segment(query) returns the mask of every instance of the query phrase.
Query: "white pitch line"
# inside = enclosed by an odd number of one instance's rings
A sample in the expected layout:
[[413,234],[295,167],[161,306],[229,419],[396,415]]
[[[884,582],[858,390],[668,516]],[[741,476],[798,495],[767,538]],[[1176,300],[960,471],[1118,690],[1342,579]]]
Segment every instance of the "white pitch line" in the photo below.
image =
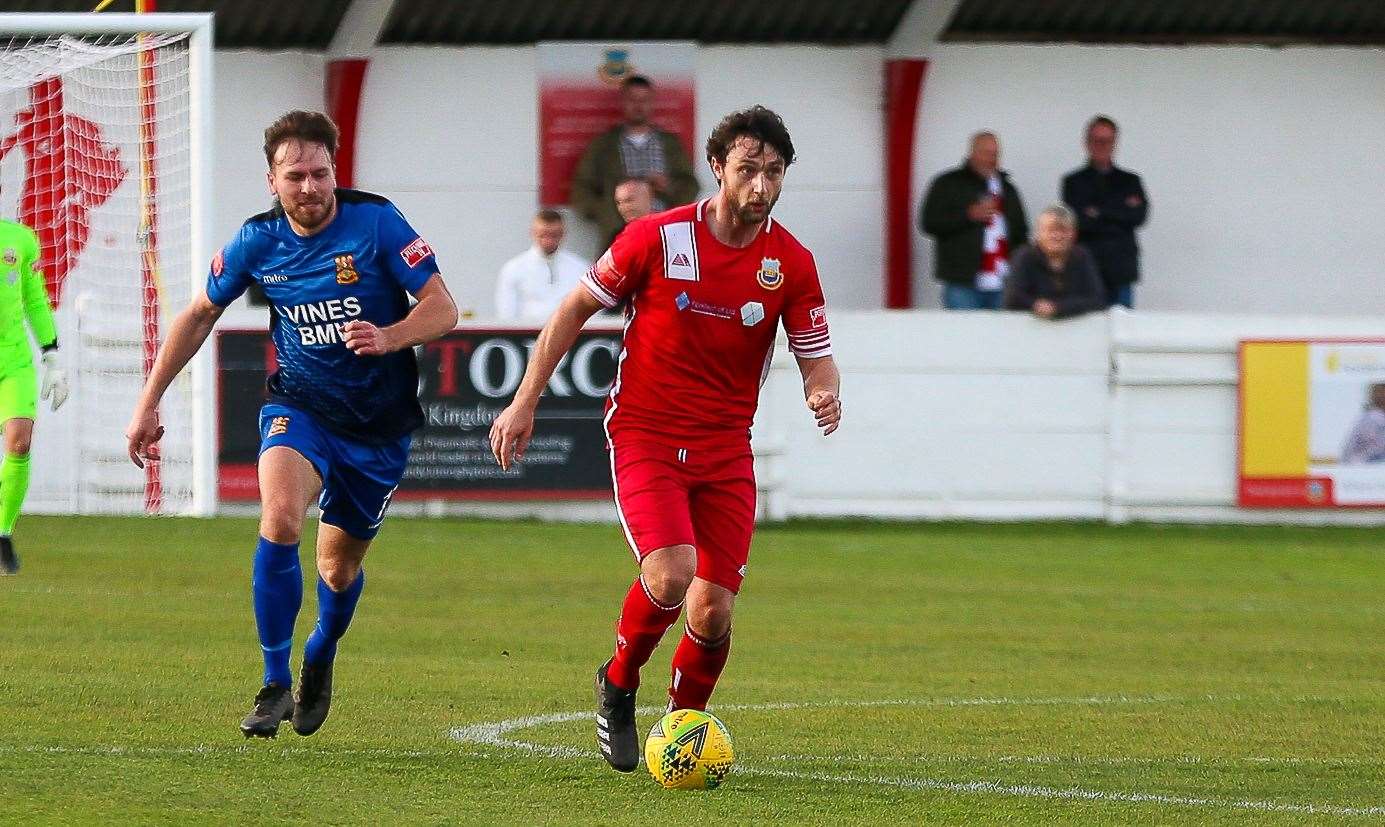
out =
[[1347,758],[1321,758],[1254,756],[1204,756],[1192,755],[1105,757],[1042,754],[1034,755],[974,755],[970,756],[933,754],[894,755],[850,754],[787,754],[755,755],[755,761],[802,763],[816,761],[923,764],[980,764],[989,763],[1035,765],[1089,766],[1192,766],[1221,767],[1244,769],[1246,765],[1347,767],[1382,764],[1380,760]]
[[[874,785],[913,790],[1060,800],[1075,800],[1243,810],[1274,813],[1349,816],[1385,816],[1385,806],[1351,806],[1191,797],[1151,793],[1102,791],[1074,787],[1062,788],[1023,784],[1009,784],[986,780],[956,782],[925,778],[810,772],[738,764],[736,772],[748,775],[834,783]],[[1184,698],[1145,696],[1100,696],[1083,698],[993,698],[773,703],[726,705],[714,708],[720,711],[747,711],[822,708],[1102,705],[1157,703],[1227,699],[1215,696]],[[508,748],[555,759],[596,759],[597,751],[560,745],[544,745],[507,737],[510,732],[548,725],[591,719],[590,711],[527,716],[449,729],[448,737],[460,743]],[[646,715],[663,713],[663,707],[643,707],[636,711]]]

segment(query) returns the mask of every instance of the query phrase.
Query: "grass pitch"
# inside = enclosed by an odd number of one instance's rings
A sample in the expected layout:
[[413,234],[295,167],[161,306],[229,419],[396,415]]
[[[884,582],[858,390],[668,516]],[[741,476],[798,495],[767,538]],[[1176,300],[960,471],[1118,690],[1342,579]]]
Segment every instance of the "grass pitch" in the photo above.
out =
[[[714,701],[734,736],[741,761],[724,788],[708,793],[663,792],[644,774],[616,775],[596,757],[591,721],[591,673],[611,647],[614,616],[635,569],[616,527],[392,519],[370,555],[365,596],[338,658],[333,712],[322,732],[304,740],[285,726],[277,742],[245,742],[236,728],[259,683],[260,661],[249,604],[252,520],[26,519],[19,526],[23,573],[0,584],[0,822],[198,822],[630,824],[884,823],[1363,823],[1385,819],[1385,564],[1378,530],[806,523],[760,529],[738,610],[732,658]],[[644,673],[643,704],[661,704],[673,634]],[[316,615],[310,582],[295,641],[295,662]]]

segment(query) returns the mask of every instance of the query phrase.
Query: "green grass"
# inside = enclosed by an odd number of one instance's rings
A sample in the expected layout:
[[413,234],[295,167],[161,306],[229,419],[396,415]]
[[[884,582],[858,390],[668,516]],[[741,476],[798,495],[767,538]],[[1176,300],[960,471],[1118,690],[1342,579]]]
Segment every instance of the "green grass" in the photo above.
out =
[[[509,732],[534,750],[451,740],[451,729],[524,716],[584,712],[590,708],[590,675],[611,647],[614,614],[634,569],[615,527],[392,519],[371,554],[367,589],[338,661],[332,717],[317,736],[246,743],[235,728],[257,687],[260,665],[248,595],[254,523],[248,520],[29,519],[20,524],[21,577],[0,579],[0,822],[198,822],[622,824],[1149,823],[1353,823],[1385,818],[1334,809],[1385,807],[1385,566],[1378,530],[802,523],[760,529],[738,612],[732,658],[717,695],[742,760],[725,787],[709,793],[663,792],[644,775],[618,776],[596,758],[589,719],[565,721]],[[643,704],[660,704],[671,650],[666,642],[646,671]],[[296,644],[314,623],[315,598],[308,588]]]

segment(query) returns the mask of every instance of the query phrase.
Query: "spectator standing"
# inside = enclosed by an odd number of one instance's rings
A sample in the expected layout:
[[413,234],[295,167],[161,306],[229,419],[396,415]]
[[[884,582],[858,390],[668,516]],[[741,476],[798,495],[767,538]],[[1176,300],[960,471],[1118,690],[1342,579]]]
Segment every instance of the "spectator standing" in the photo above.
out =
[[611,239],[623,225],[615,204],[614,192],[618,183],[632,177],[647,180],[653,191],[652,211],[656,212],[693,202],[697,195],[698,187],[689,156],[676,135],[656,128],[651,121],[654,105],[654,88],[648,78],[637,75],[627,78],[621,85],[622,122],[592,140],[577,165],[572,182],[571,199],[579,213],[596,223],[600,240]]
[[1098,115],[1088,123],[1084,139],[1089,161],[1087,165],[1067,175],[1062,181],[1062,199],[1078,216],[1078,242],[1091,251],[1106,289],[1108,303],[1133,307],[1133,284],[1139,280],[1139,250],[1134,231],[1145,223],[1148,215],[1148,201],[1139,175],[1115,166],[1113,161],[1118,133],[1117,124],[1109,117]]
[[944,283],[943,304],[948,309],[1000,309],[1010,249],[1028,241],[1028,225],[1019,193],[999,166],[1000,148],[995,133],[984,131],[972,136],[969,156],[961,166],[938,176],[932,181],[922,206],[920,224],[924,233],[934,236],[936,243],[935,277]]
[[540,323],[548,318],[564,296],[574,288],[591,264],[561,248],[566,229],[561,213],[551,209],[538,211],[531,225],[532,247],[507,262],[501,267],[496,290],[496,318],[503,321]]
[[1017,250],[1012,260],[1005,298],[1005,309],[1029,311],[1043,319],[1061,319],[1103,309],[1106,305],[1104,290],[1091,255],[1076,243],[1076,217],[1066,205],[1054,204],[1043,210],[1039,216],[1033,244],[1024,246]]

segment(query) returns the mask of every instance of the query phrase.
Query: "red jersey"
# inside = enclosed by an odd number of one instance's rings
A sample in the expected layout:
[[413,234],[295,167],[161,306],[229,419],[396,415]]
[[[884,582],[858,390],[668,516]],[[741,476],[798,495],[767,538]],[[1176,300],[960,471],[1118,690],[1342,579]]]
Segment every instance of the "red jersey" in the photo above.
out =
[[812,254],[776,221],[769,217],[751,245],[734,249],[715,238],[705,220],[705,200],[631,222],[581,282],[607,308],[629,298],[623,351],[607,407],[607,435],[651,436],[661,442],[704,445],[747,441],[773,351],[777,327],[782,320],[793,354],[811,359],[831,355],[824,299]]

